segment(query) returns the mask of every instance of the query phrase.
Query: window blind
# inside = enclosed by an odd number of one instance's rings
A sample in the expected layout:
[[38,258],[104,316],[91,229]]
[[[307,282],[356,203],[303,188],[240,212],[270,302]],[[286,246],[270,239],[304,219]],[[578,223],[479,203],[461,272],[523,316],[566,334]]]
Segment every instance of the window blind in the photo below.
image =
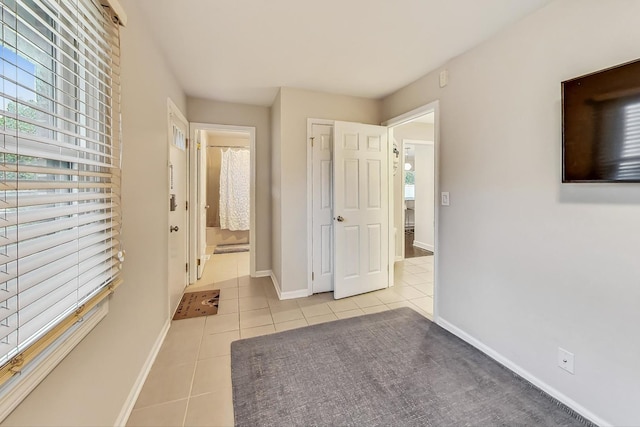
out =
[[98,0],[1,0],[0,87],[0,366],[5,367],[61,324],[69,324],[69,318],[83,311],[84,304],[95,305],[97,297],[105,295],[104,289],[119,281],[120,177],[121,133],[120,129],[119,30]]

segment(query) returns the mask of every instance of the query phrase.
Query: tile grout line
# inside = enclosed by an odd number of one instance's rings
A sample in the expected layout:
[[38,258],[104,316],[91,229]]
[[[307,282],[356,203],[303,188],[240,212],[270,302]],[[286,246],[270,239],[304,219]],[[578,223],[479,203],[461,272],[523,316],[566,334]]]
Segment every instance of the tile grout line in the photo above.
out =
[[196,356],[196,360],[193,371],[189,389],[185,410],[183,418],[182,427],[185,427],[187,415],[188,414],[189,406],[191,398],[191,394],[192,392],[199,360],[200,352],[202,348],[202,344],[205,333],[206,325],[206,316],[199,342],[198,349]]

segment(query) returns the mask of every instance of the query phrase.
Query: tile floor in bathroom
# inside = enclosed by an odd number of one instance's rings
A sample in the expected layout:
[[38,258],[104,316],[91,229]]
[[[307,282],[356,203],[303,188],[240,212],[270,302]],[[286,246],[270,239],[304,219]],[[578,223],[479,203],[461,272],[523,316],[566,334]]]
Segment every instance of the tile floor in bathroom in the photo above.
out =
[[197,283],[188,287],[187,292],[210,289],[221,289],[218,315],[173,321],[126,426],[232,426],[234,422],[231,385],[230,343],[235,340],[273,333],[320,323],[407,306],[431,319],[433,311],[433,256],[411,258],[395,264],[395,287],[334,301],[332,293],[317,294],[310,297],[280,301],[270,278],[250,278],[249,273],[249,252],[213,255],[206,265],[203,276]]

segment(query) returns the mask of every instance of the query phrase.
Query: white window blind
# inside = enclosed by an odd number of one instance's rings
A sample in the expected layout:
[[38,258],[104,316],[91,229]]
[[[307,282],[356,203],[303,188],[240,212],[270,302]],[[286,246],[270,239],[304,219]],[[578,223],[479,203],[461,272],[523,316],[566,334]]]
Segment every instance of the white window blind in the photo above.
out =
[[0,365],[5,366],[48,333],[117,281],[119,272],[120,176],[119,35],[118,28],[98,0],[1,0],[0,91]]

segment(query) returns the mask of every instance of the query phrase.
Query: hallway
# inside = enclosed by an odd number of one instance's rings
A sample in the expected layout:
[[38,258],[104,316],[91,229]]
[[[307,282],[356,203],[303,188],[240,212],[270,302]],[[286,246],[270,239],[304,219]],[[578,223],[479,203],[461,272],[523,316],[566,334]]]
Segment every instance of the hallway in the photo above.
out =
[[410,307],[431,320],[433,303],[433,256],[413,258],[395,264],[396,283],[395,287],[335,301],[331,293],[317,294],[306,298],[279,301],[270,278],[249,278],[249,252],[213,255],[205,267],[203,277],[195,284],[189,287],[188,291],[221,289],[218,315],[174,321],[171,326],[127,424],[129,426],[190,426],[233,425],[233,408],[231,387],[230,344],[234,340],[268,334],[349,317],[378,312],[400,307]]

